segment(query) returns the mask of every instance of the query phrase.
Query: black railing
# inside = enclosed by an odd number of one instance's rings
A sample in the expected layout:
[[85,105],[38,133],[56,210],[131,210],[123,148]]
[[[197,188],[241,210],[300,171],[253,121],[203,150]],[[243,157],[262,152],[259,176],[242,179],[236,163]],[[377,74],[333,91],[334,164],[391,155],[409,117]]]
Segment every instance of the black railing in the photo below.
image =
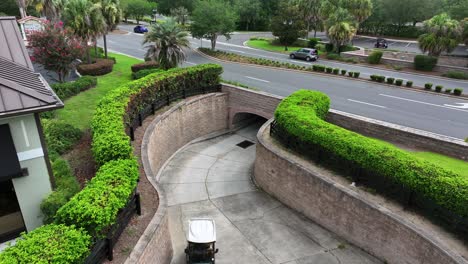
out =
[[120,210],[118,214],[116,223],[112,226],[105,237],[106,238],[99,239],[93,244],[90,255],[85,259],[84,264],[93,264],[100,263],[106,258],[111,261],[113,260],[113,249],[115,244],[135,213],[141,215],[140,197],[139,193],[134,192],[131,197],[132,197],[124,208]]
[[303,141],[289,133],[275,121],[272,121],[270,129],[270,135],[275,139],[288,148],[298,153],[328,169],[335,171],[348,178],[352,179],[355,184],[364,186],[369,191],[384,195],[389,198],[402,204],[406,210],[414,210],[422,214],[428,219],[452,232],[464,240],[468,242],[468,218],[460,216],[450,211],[435,203],[429,198],[415,192],[407,187],[392,180],[391,178],[380,176],[373,172],[362,168],[360,165],[343,158],[317,144]]
[[149,116],[153,114],[158,110],[165,106],[169,106],[172,102],[192,96],[221,91],[221,85],[217,85],[212,87],[205,87],[197,89],[183,89],[167,95],[159,97],[150,104],[145,107],[139,111],[139,113],[134,116],[130,116],[130,120],[126,126],[126,132],[133,142],[134,138],[134,132],[137,127],[142,126],[143,120]]

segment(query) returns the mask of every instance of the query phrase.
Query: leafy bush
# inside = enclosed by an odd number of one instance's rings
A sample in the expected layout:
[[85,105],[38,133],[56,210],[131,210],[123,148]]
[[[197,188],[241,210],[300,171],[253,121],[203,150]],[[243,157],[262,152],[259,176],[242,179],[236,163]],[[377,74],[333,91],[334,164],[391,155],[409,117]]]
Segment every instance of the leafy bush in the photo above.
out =
[[326,67],[322,65],[314,64],[312,67],[313,71],[321,72],[325,72]]
[[444,78],[445,77],[451,78],[458,79],[468,80],[468,73],[456,71],[448,71],[448,72],[443,74]]
[[386,77],[386,82],[389,84],[393,84],[395,79],[396,78],[389,77],[387,79]]
[[146,76],[154,73],[163,72],[164,70],[156,68],[152,68],[154,69],[144,69],[137,72],[133,72],[132,74],[132,78],[135,80],[142,78]]
[[383,52],[381,51],[374,51],[370,53],[367,59],[370,64],[379,64],[381,59],[383,55]]
[[450,94],[452,91],[452,89],[445,89],[445,91],[444,92],[448,94]]
[[403,84],[403,80],[401,79],[397,79],[396,78],[395,83],[397,86],[401,86]]
[[353,77],[354,73],[355,72],[348,72],[348,76],[351,77]]
[[332,73],[333,72],[333,68],[331,67],[326,67],[326,72],[328,73]]
[[360,74],[360,72],[354,72],[353,75],[354,78],[359,78]]
[[414,66],[416,70],[427,71],[432,71],[435,66],[436,66],[437,62],[437,57],[433,57],[424,55],[416,55],[414,58]]
[[377,75],[373,75],[375,74],[371,75],[370,74],[370,79],[373,81],[377,81]]
[[325,49],[327,53],[328,51],[328,53],[333,51],[334,47],[334,45],[330,43],[326,43],[328,44],[325,44]]
[[22,233],[21,238],[17,240],[15,245],[7,248],[0,254],[0,263],[12,264],[31,263],[67,263],[74,264],[83,263],[83,261],[89,253],[91,244],[91,237],[82,230],[74,228],[74,226],[70,226],[50,224],[38,228],[28,233]]
[[115,223],[119,210],[125,207],[132,193],[136,186],[139,175],[138,165],[135,159],[129,159],[127,160],[114,160],[107,163],[100,168],[96,175],[81,192],[77,194],[67,203],[57,211],[56,218],[56,222],[71,225],[75,225],[80,228],[83,228],[94,237],[102,237],[107,232],[109,227]]
[[79,93],[88,89],[96,86],[97,84],[97,79],[96,77],[88,76],[84,76],[72,82],[58,83],[52,84],[51,87],[55,92],[59,98],[63,101]]
[[438,85],[435,87],[435,91],[437,92],[441,92],[443,88],[443,86],[442,85]]
[[413,83],[412,81],[407,81],[406,83],[406,87],[412,87]]
[[454,94],[455,95],[460,96],[462,94],[463,90],[464,89],[459,88],[455,88],[453,92]]
[[51,153],[63,154],[72,148],[72,147],[82,136],[82,132],[77,128],[71,125],[59,120],[53,119],[42,119],[41,122],[43,127],[45,138],[48,148]]
[[430,90],[431,90],[431,89],[433,85],[432,83],[426,83],[424,87],[426,88],[424,89]]
[[111,72],[112,72],[114,61],[109,59],[96,59],[95,63],[89,64],[82,64],[78,65],[77,69],[80,74],[83,75],[99,76],[107,74]]
[[339,74],[340,69],[336,68],[333,69],[333,74],[337,75],[338,74]]
[[316,48],[316,46],[319,42],[322,39],[318,38],[309,38],[308,41],[308,47],[311,48]]
[[326,52],[326,49],[324,44],[318,44],[314,47],[319,51],[324,52]]
[[326,56],[327,59],[332,60],[340,60],[341,58],[339,54],[333,53],[328,53]]
[[341,75],[345,75],[347,72],[347,70],[342,69],[341,71]]
[[385,80],[386,79],[385,76],[377,76],[377,82],[383,83]]
[[131,71],[133,72],[137,72],[146,69],[154,69],[159,68],[159,64],[157,62],[153,61],[147,61],[147,62],[135,64],[131,66]]
[[465,177],[442,168],[433,163],[428,162],[416,157],[409,153],[398,148],[347,130],[324,121],[330,107],[330,99],[324,94],[320,92],[307,90],[299,90],[283,100],[276,109],[275,116],[277,124],[300,142],[297,147],[310,151],[311,146],[324,151],[323,155],[327,157],[329,153],[339,160],[335,164],[337,169],[343,168],[341,161],[347,162],[365,170],[375,177],[381,177],[398,185],[403,186],[411,190],[419,197],[424,197],[444,208],[462,217],[468,216],[468,182]]
[[204,87],[211,87],[219,84],[220,76],[222,69],[220,66],[212,64],[205,64],[187,68],[178,68],[169,70],[160,74],[149,75],[143,78],[124,85],[110,92],[99,102],[92,119],[91,126],[93,134],[92,150],[96,162],[100,165],[112,160],[121,159],[129,159],[133,156],[129,138],[125,132],[124,122],[130,122],[132,117],[136,117],[141,109],[147,107],[157,99],[186,88],[200,89]]

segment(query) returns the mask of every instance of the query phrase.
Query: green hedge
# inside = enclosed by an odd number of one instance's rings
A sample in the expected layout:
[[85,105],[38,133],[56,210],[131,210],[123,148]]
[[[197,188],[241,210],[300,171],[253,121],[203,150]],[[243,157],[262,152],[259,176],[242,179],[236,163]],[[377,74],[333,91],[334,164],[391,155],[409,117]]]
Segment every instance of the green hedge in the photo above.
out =
[[432,71],[433,69],[436,65],[438,60],[437,57],[433,57],[424,55],[416,55],[414,58],[414,66],[416,70],[427,71]]
[[52,263],[57,264],[66,264],[83,263],[83,261],[89,253],[89,248],[91,244],[91,238],[84,230],[76,229],[72,226],[58,225],[52,224],[43,226],[29,233],[23,233],[20,240],[18,239],[15,246],[8,247],[0,255],[0,263],[7,264],[37,263],[42,264]]
[[162,69],[157,68],[153,69],[144,69],[137,72],[133,72],[132,74],[132,78],[135,80],[140,79],[147,76],[148,75],[155,73],[164,72],[164,70]]
[[56,154],[63,154],[72,148],[75,143],[82,137],[82,131],[75,127],[62,121],[55,119],[42,119],[41,122],[43,126],[44,133],[49,152],[53,155]]
[[84,76],[72,82],[58,83],[52,84],[51,87],[55,92],[59,98],[63,101],[79,93],[88,89],[96,86],[97,84],[97,79],[96,77],[88,76]]
[[67,203],[57,211],[56,218],[56,222],[68,225],[75,225],[88,231],[94,237],[102,237],[111,225],[115,223],[119,210],[124,208],[137,184],[137,181],[139,176],[138,165],[135,159],[127,160],[116,160],[108,162],[100,168],[96,175],[81,192],[77,194]]
[[153,74],[127,84],[111,92],[99,102],[93,117],[91,126],[93,134],[93,139],[92,148],[95,160],[100,165],[112,160],[132,158],[132,150],[129,137],[125,134],[125,123],[129,123],[132,117],[136,117],[140,110],[148,106],[157,99],[183,89],[209,87],[219,84],[220,76],[222,72],[222,66],[211,64],[205,64],[197,66],[186,68],[173,69],[160,74]]
[[347,160],[359,166],[365,170],[389,179],[412,190],[417,194],[430,199],[439,205],[463,217],[468,216],[468,179],[438,166],[418,158],[406,152],[388,144],[358,134],[328,123],[324,119],[329,109],[330,101],[326,95],[320,92],[305,90],[300,90],[283,100],[278,107],[275,113],[276,122],[292,135],[302,141],[318,145],[326,151],[334,154],[342,159]]
[[367,59],[370,64],[379,64],[381,59],[383,55],[383,52],[381,51],[373,51],[368,57]]

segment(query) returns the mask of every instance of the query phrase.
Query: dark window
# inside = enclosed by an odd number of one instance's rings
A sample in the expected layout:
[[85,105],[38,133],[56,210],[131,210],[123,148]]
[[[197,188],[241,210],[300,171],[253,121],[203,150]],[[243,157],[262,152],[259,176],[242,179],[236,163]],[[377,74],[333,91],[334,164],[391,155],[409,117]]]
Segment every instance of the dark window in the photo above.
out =
[[0,182],[3,181],[8,180],[12,178],[22,176],[21,168],[20,165],[15,147],[13,141],[10,130],[9,125],[0,125]]
[[16,195],[14,187],[11,180],[0,181],[0,243],[13,239],[19,236],[20,233],[26,230]]

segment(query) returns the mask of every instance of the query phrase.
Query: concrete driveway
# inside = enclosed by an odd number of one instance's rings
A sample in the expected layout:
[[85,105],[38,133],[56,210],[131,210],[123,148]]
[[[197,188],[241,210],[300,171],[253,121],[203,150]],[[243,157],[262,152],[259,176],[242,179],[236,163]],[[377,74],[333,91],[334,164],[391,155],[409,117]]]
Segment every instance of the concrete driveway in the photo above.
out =
[[215,219],[217,230],[217,263],[245,263],[336,264],[352,264],[381,263],[375,258],[348,244],[329,232],[288,208],[255,187],[251,180],[252,171],[255,157],[255,145],[241,147],[236,145],[245,141],[253,143],[260,124],[255,124],[231,134],[189,145],[174,156],[163,170],[160,180],[167,197],[169,208],[169,220],[174,249],[174,257],[172,263],[185,263],[184,249],[187,243],[185,236],[189,219],[195,217],[209,217]]

